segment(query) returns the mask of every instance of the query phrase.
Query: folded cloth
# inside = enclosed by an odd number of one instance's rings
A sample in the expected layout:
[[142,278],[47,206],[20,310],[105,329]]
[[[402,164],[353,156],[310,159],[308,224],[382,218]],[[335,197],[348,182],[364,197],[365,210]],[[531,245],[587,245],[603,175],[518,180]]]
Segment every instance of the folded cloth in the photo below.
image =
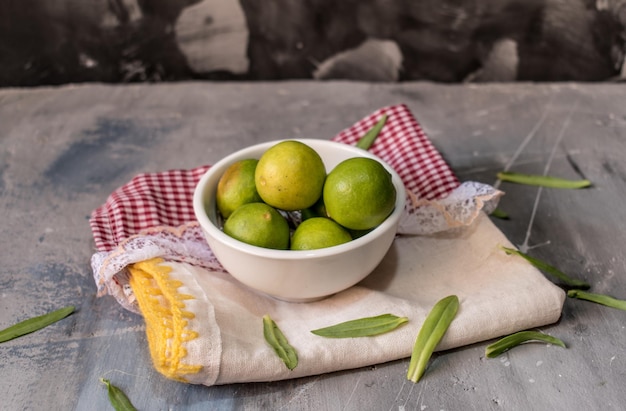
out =
[[[408,200],[393,247],[376,270],[356,286],[320,301],[298,304],[280,301],[255,292],[240,284],[226,272],[211,252],[193,215],[192,198],[195,185],[209,166],[140,175],[111,194],[104,205],[93,212],[90,222],[98,251],[92,256],[92,266],[99,295],[112,294],[124,308],[143,314],[145,319],[148,344],[155,368],[169,378],[191,383],[208,385],[286,379],[365,366],[408,357],[423,320],[436,301],[450,294],[460,296],[459,313],[436,350],[444,350],[555,322],[560,317],[565,294],[524,260],[501,252],[499,245],[514,247],[483,213],[492,209],[502,193],[486,185],[470,182],[461,184],[427,137],[405,105],[381,108],[337,135],[334,140],[352,145],[386,113],[388,120],[370,150],[391,165],[400,174],[407,190]],[[409,322],[392,332],[374,337],[343,339],[328,339],[314,335],[309,331],[341,322],[385,313],[409,317]],[[264,339],[262,321],[265,313],[274,319],[298,354],[300,363],[293,371],[288,370]]]

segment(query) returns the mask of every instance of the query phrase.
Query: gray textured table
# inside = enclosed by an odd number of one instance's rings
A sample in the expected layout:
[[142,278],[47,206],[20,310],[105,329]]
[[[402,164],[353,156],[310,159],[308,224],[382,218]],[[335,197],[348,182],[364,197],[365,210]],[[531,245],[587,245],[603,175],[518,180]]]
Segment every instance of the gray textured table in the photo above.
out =
[[531,247],[532,255],[547,260],[564,271],[589,281],[595,291],[626,299],[626,86],[613,84],[443,86],[430,84],[373,85],[354,83],[288,82],[284,83],[178,84],[127,86],[90,85],[28,90],[0,89],[0,270],[0,329],[20,320],[69,304],[77,305],[77,313],[51,327],[0,345],[0,410],[111,410],[100,377],[107,377],[125,390],[141,410],[262,409],[385,410],[589,409],[618,410],[626,405],[626,312],[567,298],[560,322],[543,330],[562,339],[569,345],[567,350],[547,350],[544,344],[528,344],[494,360],[484,358],[485,343],[436,354],[423,380],[417,386],[405,380],[408,360],[289,381],[208,387],[187,385],[162,378],[151,366],[142,318],[124,310],[110,297],[96,298],[89,260],[94,248],[88,223],[90,212],[104,201],[109,193],[138,173],[191,167],[214,162],[236,149],[264,140],[298,137],[328,138],[381,106],[405,102],[461,179],[495,183],[495,173],[510,165],[516,171],[542,174],[549,163],[551,174],[571,178],[586,177],[595,183],[593,188],[579,191],[543,190],[526,186],[502,185],[507,193],[500,204],[513,218],[494,222],[515,244]]

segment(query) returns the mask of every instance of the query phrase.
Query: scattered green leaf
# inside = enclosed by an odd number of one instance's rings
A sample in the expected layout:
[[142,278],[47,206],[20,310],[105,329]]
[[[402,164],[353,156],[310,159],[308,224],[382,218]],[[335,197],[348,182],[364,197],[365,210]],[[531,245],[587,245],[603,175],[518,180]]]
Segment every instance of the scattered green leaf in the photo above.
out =
[[24,335],[31,333],[54,323],[68,316],[75,311],[75,306],[68,306],[49,313],[22,321],[5,329],[0,331],[0,343],[5,342]]
[[349,338],[371,336],[382,334],[393,330],[408,321],[408,317],[399,317],[392,314],[385,314],[377,316],[363,318],[344,322],[331,326],[310,331],[314,334],[325,337],[332,338]]
[[537,268],[557,278],[565,284],[572,287],[583,289],[590,289],[590,284],[586,282],[581,280],[573,279],[567,275],[556,268],[538,259],[531,257],[524,253],[518,250],[502,246],[499,246],[508,254],[512,254],[517,255],[525,259]]
[[124,392],[120,388],[110,383],[109,379],[100,378],[100,381],[107,386],[108,397],[111,404],[116,411],[136,411],[136,409]]
[[534,331],[522,331],[510,335],[503,338],[494,343],[491,344],[486,347],[485,353],[488,358],[494,358],[506,351],[516,346],[526,342],[535,341],[541,341],[553,344],[561,347],[566,348],[565,344],[562,340],[540,332]]
[[509,215],[506,212],[499,208],[497,208],[493,210],[490,215],[496,218],[503,219],[509,219]]
[[503,181],[520,184],[547,187],[551,188],[572,189],[579,189],[591,186],[591,182],[588,180],[572,180],[549,176],[539,175],[534,175],[511,172],[503,172],[505,171],[497,173],[497,178]]
[[580,299],[589,301],[609,307],[618,309],[622,310],[626,310],[626,300],[622,300],[609,296],[601,294],[592,293],[581,290],[576,289],[572,289],[567,292],[568,297]]
[[377,137],[385,124],[388,116],[384,113],[377,123],[357,142],[356,146],[362,149],[367,150],[371,147]]
[[286,338],[275,322],[271,319],[269,315],[264,315],[263,320],[264,336],[269,345],[273,348],[278,357],[284,362],[288,369],[292,370],[298,365],[298,359],[296,351],[288,342]]
[[415,383],[417,383],[423,375],[426,369],[429,360],[437,345],[443,337],[456,315],[459,305],[458,296],[452,295],[442,299],[435,304],[426,318],[419,332],[413,349],[407,374],[407,379]]

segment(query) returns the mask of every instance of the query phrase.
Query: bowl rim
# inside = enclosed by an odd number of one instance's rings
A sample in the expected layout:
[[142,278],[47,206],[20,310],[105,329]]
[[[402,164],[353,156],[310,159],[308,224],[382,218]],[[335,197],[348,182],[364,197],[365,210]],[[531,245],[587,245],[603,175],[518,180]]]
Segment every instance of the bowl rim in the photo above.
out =
[[[305,139],[289,138],[262,142],[236,151],[224,157],[211,166],[201,177],[194,190],[193,199],[193,207],[196,219],[207,235],[222,243],[247,254],[269,259],[286,260],[316,259],[341,254],[357,248],[364,244],[374,240],[377,234],[381,234],[391,228],[396,227],[405,208],[406,196],[405,188],[400,176],[392,167],[379,157],[355,146],[329,140],[317,139]],[[284,141],[297,141],[310,145],[323,144],[337,147],[352,152],[357,156],[371,158],[380,162],[390,173],[397,192],[394,210],[382,223],[366,234],[349,242],[330,247],[312,250],[279,250],[260,247],[244,243],[227,235],[209,218],[205,209],[205,191],[208,181],[216,176],[219,171],[224,171],[226,167],[236,161],[245,157],[248,153],[252,154]],[[254,158],[253,154],[249,158]]]

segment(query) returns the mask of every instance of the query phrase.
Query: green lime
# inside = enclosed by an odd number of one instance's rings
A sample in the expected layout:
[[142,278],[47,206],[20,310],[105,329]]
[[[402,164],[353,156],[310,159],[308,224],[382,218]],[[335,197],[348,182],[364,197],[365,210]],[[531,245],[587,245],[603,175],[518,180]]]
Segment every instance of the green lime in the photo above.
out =
[[291,250],[310,250],[330,247],[348,242],[352,239],[349,233],[342,227],[331,219],[323,217],[313,217],[304,221],[297,227],[292,236],[291,245]]
[[275,249],[289,249],[290,232],[287,220],[274,208],[264,203],[247,203],[236,209],[224,223],[223,231],[230,236],[245,243],[261,247]]
[[254,178],[255,172],[258,162],[256,159],[245,159],[236,162],[229,166],[221,177],[218,183],[216,195],[216,201],[218,209],[222,216],[227,219],[236,209],[245,204],[255,202],[263,202],[257,191]]
[[339,164],[328,174],[323,191],[324,202],[328,216],[346,228],[353,230],[366,230],[374,228],[384,221],[394,209],[396,198],[396,190],[391,179],[391,175],[379,161],[365,157],[356,157],[344,161]]
[[310,207],[320,198],[326,174],[324,163],[318,153],[308,145],[298,141],[288,140],[276,144],[268,149],[261,157],[257,166],[255,174],[256,188],[263,201],[272,206],[282,210],[289,211],[301,210]]

